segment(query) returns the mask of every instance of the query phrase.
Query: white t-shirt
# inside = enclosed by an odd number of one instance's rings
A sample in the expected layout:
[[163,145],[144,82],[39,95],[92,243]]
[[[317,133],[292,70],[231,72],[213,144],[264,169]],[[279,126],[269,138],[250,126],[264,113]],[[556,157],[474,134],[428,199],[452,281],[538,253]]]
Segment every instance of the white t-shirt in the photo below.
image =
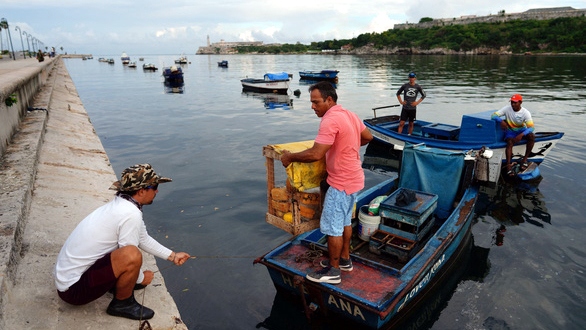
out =
[[[142,212],[131,202],[117,196],[113,200],[95,210],[79,223],[67,239],[58,256],[54,271],[56,287],[61,292],[66,291],[80,279],[81,275],[99,259],[105,255],[121,247],[133,245],[159,258],[166,259],[171,255],[172,251],[159,243],[148,235],[142,216]],[[144,275],[141,270],[137,283],[142,283]]]

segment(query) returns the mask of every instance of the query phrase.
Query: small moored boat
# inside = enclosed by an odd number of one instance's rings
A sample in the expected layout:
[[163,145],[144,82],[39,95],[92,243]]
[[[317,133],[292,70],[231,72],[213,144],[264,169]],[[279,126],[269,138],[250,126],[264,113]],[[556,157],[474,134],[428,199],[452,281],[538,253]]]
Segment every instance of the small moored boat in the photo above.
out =
[[223,60],[219,62],[218,61],[218,65],[219,67],[223,67],[227,68],[228,66],[228,62],[227,60]]
[[339,72],[338,70],[327,70],[315,71],[308,70],[304,71],[299,71],[300,79],[315,80],[337,80],[337,76]]
[[183,55],[184,56],[182,56],[178,59],[174,61],[177,64],[187,64],[188,62],[187,57]]
[[130,58],[124,51],[121,56],[121,60],[123,65],[126,65],[130,63]]
[[266,73],[263,79],[248,78],[240,80],[244,91],[249,91],[265,93],[287,94],[289,89],[290,83],[290,75],[286,72],[281,72],[277,73]]
[[174,65],[173,66],[166,68],[163,69],[163,75],[166,83],[177,84],[183,84],[184,82],[183,73],[181,68]]
[[143,66],[143,70],[148,71],[155,71],[159,69],[152,63],[144,63]]

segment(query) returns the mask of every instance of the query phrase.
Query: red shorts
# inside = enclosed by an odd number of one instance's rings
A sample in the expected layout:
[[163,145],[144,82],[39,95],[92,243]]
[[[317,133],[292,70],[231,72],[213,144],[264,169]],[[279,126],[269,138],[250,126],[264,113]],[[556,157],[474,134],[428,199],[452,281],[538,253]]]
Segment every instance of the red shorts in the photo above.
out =
[[100,259],[99,259],[89,268],[82,275],[78,281],[70,287],[67,291],[63,292],[57,291],[60,298],[66,302],[73,305],[83,305],[95,300],[102,296],[116,285],[116,279],[112,268],[110,252]]

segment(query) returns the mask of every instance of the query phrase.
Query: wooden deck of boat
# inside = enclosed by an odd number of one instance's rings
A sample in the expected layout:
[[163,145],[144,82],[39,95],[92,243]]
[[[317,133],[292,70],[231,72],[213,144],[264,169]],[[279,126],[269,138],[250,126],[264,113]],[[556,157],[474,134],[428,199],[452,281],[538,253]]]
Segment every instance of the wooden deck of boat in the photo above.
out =
[[[342,282],[335,286],[339,289],[347,294],[355,296],[355,298],[367,301],[375,305],[379,305],[391,296],[403,282],[398,277],[393,275],[391,270],[382,270],[361,262],[358,260],[353,260],[353,270],[349,272],[342,271]],[[327,255],[318,253],[322,251],[300,244],[292,245],[286,250],[271,259],[280,263],[287,268],[296,270],[303,274],[307,274],[315,271],[321,268],[320,264],[321,260],[327,259]],[[368,245],[361,247],[362,253],[367,253]],[[313,283],[309,281],[305,283]]]

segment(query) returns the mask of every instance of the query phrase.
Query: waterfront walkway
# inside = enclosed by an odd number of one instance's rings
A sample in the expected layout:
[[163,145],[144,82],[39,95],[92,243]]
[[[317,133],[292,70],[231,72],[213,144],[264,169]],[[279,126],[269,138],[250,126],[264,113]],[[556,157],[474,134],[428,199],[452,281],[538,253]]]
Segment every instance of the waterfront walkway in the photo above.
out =
[[[45,65],[49,61],[55,61],[54,66],[41,90],[35,97],[33,108],[47,108],[29,112],[0,160],[0,268],[0,329],[139,329],[140,322],[107,315],[105,310],[113,295],[107,294],[96,301],[83,306],[73,306],[61,301],[57,295],[52,273],[56,257],[63,243],[78,222],[97,207],[113,198],[113,191],[107,189],[117,179],[102,145],[63,62],[60,58],[46,58],[45,63],[38,63],[34,58],[13,60],[5,56],[0,61],[0,88],[13,83],[13,78],[27,67]],[[156,271],[154,281],[145,290],[135,291],[136,300],[155,310],[155,317],[148,321],[153,329],[187,329],[181,320],[175,303],[168,292],[162,275]],[[157,271],[157,266],[153,257],[148,254],[145,258],[146,268]]]

